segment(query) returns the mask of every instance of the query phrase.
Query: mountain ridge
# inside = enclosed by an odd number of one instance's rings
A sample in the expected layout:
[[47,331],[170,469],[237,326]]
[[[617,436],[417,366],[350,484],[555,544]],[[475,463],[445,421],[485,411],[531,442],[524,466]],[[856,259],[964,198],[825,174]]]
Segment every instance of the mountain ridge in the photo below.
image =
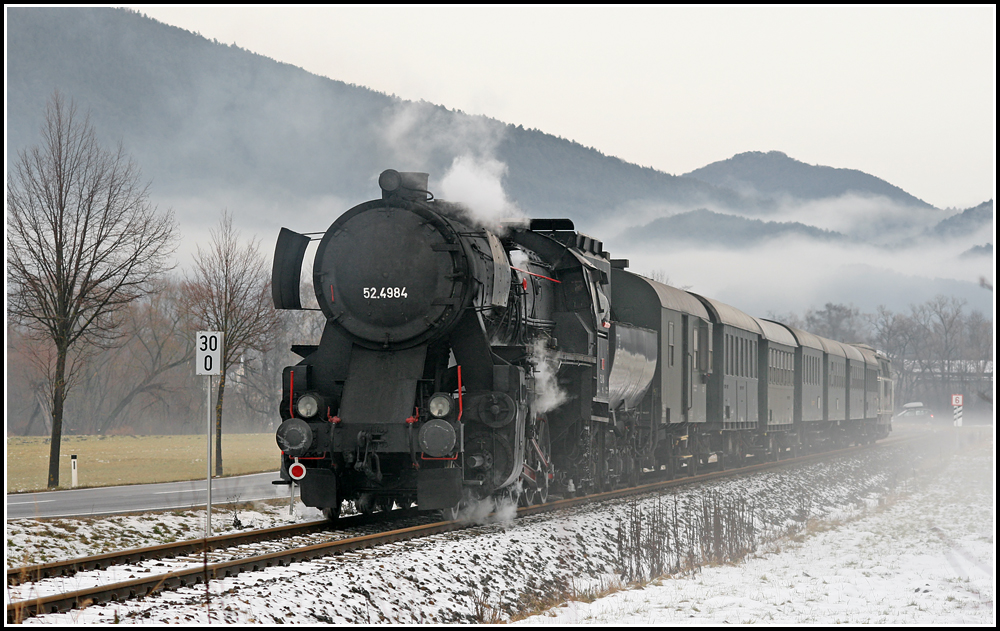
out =
[[877,177],[858,170],[808,164],[795,159],[780,151],[749,151],[718,161],[684,174],[685,178],[690,177],[722,187],[726,187],[752,196],[787,195],[802,200],[811,200],[842,196],[847,194],[878,195],[905,205],[926,208],[934,207],[897,187]]
[[[333,196],[344,199],[370,198],[374,177],[385,168],[426,171],[439,180],[460,154],[497,159],[507,166],[502,181],[509,198],[535,216],[571,216],[586,228],[608,213],[619,213],[635,200],[646,200],[674,211],[701,208],[758,215],[776,206],[773,197],[751,194],[688,174],[674,175],[638,165],[550,134],[424,102],[414,102],[308,72],[300,68],[166,24],[125,8],[9,8],[8,13],[8,149],[11,154],[35,140],[46,100],[57,87],[91,113],[99,133],[121,139],[165,194],[183,194],[224,187],[283,197]],[[710,165],[692,172],[704,176]]]

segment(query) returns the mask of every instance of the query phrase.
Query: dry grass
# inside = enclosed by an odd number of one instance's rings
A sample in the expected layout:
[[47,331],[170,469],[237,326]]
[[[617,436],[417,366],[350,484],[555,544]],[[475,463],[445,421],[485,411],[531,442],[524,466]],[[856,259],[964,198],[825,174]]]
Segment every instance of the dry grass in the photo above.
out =
[[[199,479],[206,475],[206,437],[202,435],[175,435],[171,436],[68,436],[63,438],[60,461],[60,488],[69,488],[71,481],[71,454],[77,454],[79,487],[111,486],[122,484],[149,483]],[[40,437],[11,437],[6,440],[7,493],[45,490],[49,459],[49,439]],[[261,434],[224,434],[222,439],[224,472],[229,476],[277,470],[280,453],[271,433]]]
[[566,606],[569,601],[589,603],[621,591],[643,586],[637,583],[628,585],[616,577],[604,577],[599,580],[597,584],[582,590],[571,580],[568,585],[554,586],[550,593],[526,594],[522,596],[515,611],[503,612],[499,606],[493,606],[479,594],[473,594],[473,618],[478,623],[494,624],[519,621],[545,612],[557,607]]

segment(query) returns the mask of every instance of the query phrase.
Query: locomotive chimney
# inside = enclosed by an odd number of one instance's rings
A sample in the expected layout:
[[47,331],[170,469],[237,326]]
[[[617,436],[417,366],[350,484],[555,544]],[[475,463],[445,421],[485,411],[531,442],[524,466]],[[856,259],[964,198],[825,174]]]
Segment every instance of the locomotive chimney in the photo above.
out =
[[382,172],[379,177],[379,185],[383,192],[382,199],[389,199],[395,197],[413,201],[425,201],[429,199],[428,184],[429,174],[417,172],[399,172],[389,169]]

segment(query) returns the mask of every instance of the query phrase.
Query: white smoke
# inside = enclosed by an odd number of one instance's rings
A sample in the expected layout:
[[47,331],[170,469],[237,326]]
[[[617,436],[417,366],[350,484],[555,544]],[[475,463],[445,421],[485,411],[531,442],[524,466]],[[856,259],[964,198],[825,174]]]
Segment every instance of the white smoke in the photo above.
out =
[[516,516],[517,507],[516,500],[511,497],[504,495],[499,497],[489,497],[484,499],[471,501],[462,505],[458,517],[458,521],[480,525],[493,524],[510,525]]
[[524,219],[524,213],[513,203],[509,200],[503,188],[503,178],[507,171],[507,165],[491,157],[479,157],[469,154],[457,156],[442,179],[440,185],[442,199],[462,205],[466,210],[470,219],[478,225],[494,230],[499,230],[502,221]]
[[386,157],[398,164],[398,171],[414,170],[431,172],[432,181],[437,174],[433,171],[457,156],[470,155],[479,158],[488,158],[496,155],[496,150],[506,131],[506,126],[496,120],[481,116],[468,115],[423,101],[417,102],[401,101],[388,111],[381,127],[381,139],[388,153]]
[[499,524],[510,525],[516,517],[517,508],[516,496],[504,496],[497,500],[493,517],[493,521]]
[[487,523],[494,508],[494,504],[493,499],[488,497],[480,500],[472,500],[467,503],[462,503],[458,517],[458,521],[483,525]]
[[506,125],[483,116],[472,116],[423,102],[400,102],[387,113],[381,129],[381,140],[387,151],[387,157],[401,171],[429,172],[431,189],[436,198],[463,206],[470,220],[482,227],[497,231],[502,221],[524,218],[524,214],[506,195],[503,188],[503,180],[507,172],[507,165],[497,158],[498,148],[506,132]]
[[535,393],[534,410],[535,414],[542,414],[554,409],[569,399],[568,395],[559,388],[556,376],[559,365],[553,354],[547,346],[545,338],[534,341],[531,347],[531,354],[528,359],[534,368],[534,389]]
[[509,252],[511,266],[524,270],[525,270],[530,259],[528,254],[524,250],[518,249],[514,249]]

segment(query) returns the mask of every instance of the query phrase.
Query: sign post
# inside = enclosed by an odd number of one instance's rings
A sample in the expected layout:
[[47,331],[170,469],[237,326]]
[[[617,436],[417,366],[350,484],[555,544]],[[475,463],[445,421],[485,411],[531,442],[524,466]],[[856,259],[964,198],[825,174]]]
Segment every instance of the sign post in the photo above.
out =
[[951,398],[952,398],[954,425],[956,427],[963,427],[963,405],[964,401],[963,395],[959,394],[953,394]]
[[223,333],[214,331],[198,331],[196,337],[196,375],[208,376],[207,403],[207,513],[206,538],[212,537],[211,520],[212,490],[212,407],[211,403],[212,383],[212,376],[221,375],[222,361]]

